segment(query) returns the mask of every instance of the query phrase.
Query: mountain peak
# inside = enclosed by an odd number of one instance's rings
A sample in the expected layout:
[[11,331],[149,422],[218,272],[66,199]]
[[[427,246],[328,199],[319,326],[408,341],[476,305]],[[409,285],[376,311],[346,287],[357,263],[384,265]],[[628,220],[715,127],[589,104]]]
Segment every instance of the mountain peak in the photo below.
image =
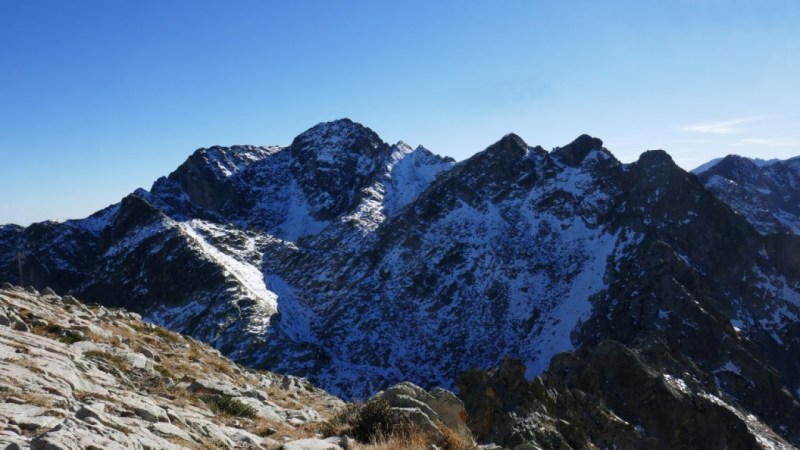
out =
[[360,124],[345,118],[330,122],[320,123],[296,137],[290,147],[292,161],[290,168],[292,173],[309,202],[313,216],[322,220],[331,219],[354,205],[361,189],[367,186],[391,155],[392,148],[387,144],[372,130]]
[[352,145],[356,141],[363,140],[376,145],[383,143],[379,136],[371,129],[359,123],[353,121],[347,118],[344,118],[333,121],[320,123],[308,129],[295,138],[292,145],[295,146],[296,143],[305,143],[314,144],[318,147],[330,146],[345,147]]
[[643,165],[650,166],[659,166],[667,164],[671,165],[675,165],[675,164],[671,156],[665,151],[660,149],[654,150],[649,150],[642,153],[639,158],[638,163]]
[[586,134],[582,134],[568,145],[556,149],[551,153],[558,159],[565,164],[572,166],[576,166],[580,165],[589,153],[593,150],[599,150],[603,148],[603,140],[590,136]]

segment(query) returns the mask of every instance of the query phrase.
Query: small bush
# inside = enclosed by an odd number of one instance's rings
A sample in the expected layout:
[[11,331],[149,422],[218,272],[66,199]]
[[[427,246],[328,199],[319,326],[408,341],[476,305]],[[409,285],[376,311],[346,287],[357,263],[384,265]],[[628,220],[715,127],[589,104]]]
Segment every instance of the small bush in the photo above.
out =
[[180,341],[179,335],[175,333],[157,326],[152,326],[136,324],[130,324],[131,328],[141,333],[146,334],[153,334],[159,337],[168,342],[172,343],[176,343]]
[[155,364],[154,368],[162,377],[169,378],[174,378],[174,377],[171,371],[164,366],[160,364]]
[[402,430],[396,429],[390,404],[382,398],[373,398],[362,405],[356,404],[349,404],[331,419],[321,424],[318,430],[324,437],[347,434],[364,443],[374,443]]
[[328,437],[346,434],[350,434],[353,427],[357,425],[361,405],[357,404],[347,404],[344,409],[338,411],[334,417],[320,424],[318,431],[324,437]]
[[82,333],[67,329],[57,324],[50,322],[48,322],[46,326],[34,328],[34,332],[41,335],[45,335],[57,339],[61,342],[68,345],[88,339]]
[[49,324],[45,327],[44,332],[48,334],[55,334],[60,335],[65,330],[60,325],[50,322],[47,323]]
[[257,417],[257,410],[253,407],[244,403],[237,399],[227,396],[217,396],[208,395],[200,398],[207,404],[218,414],[226,415],[236,417],[249,418],[251,419]]
[[353,437],[362,442],[374,442],[378,437],[390,435],[392,433],[394,426],[393,414],[389,402],[381,398],[373,398],[364,404],[361,408],[358,414],[357,423],[353,429]]
[[102,351],[91,350],[84,352],[84,356],[91,359],[102,361],[113,367],[114,367],[125,373],[130,372],[125,358]]
[[59,339],[62,343],[69,345],[82,341],[86,340],[86,337],[81,334],[76,333],[67,331],[69,332],[62,333]]

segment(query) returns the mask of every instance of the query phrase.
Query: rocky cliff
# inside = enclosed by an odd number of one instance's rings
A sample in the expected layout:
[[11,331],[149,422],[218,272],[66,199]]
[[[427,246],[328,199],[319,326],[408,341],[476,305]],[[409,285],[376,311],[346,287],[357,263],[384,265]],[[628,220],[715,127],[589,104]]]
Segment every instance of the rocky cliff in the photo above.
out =
[[793,158],[786,160],[756,160],[734,155],[729,155],[724,158],[710,162],[693,171],[710,191],[736,211],[742,214],[763,234],[786,232],[800,234],[800,198],[798,194],[800,186],[800,158]]

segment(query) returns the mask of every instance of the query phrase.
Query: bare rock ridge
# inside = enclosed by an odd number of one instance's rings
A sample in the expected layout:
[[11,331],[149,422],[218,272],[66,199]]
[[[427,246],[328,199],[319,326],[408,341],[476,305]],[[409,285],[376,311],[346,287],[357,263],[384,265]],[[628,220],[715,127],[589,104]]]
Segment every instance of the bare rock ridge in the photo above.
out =
[[95,448],[150,448],[169,449],[198,448],[204,445],[216,448],[277,448],[282,442],[281,437],[307,437],[304,428],[331,416],[343,403],[302,379],[242,368],[222,357],[217,351],[195,341],[141,321],[137,314],[123,310],[83,304],[70,297],[5,286],[0,292],[0,380],[0,448],[62,449]]
[[754,160],[734,155],[729,155],[724,158],[700,167],[694,171],[706,187],[735,210],[745,216],[761,234],[787,232],[800,235],[800,198],[798,198],[798,187],[800,187],[800,158],[794,158],[783,161],[779,160]]
[[[18,282],[16,252],[22,251],[25,283],[109,306],[122,306],[152,322],[208,343],[242,365],[302,376],[337,396],[365,399],[397,383],[409,380],[425,388],[454,388],[464,373],[489,373],[459,384],[470,417],[493,417],[477,423],[476,437],[510,446],[524,443],[541,447],[714,448],[790,448],[800,443],[800,272],[796,159],[755,164],[730,158],[708,166],[698,175],[685,172],[662,150],[645,151],[635,163],[621,164],[598,139],[586,135],[549,152],[510,134],[459,164],[419,147],[384,143],[372,130],[346,119],[314,126],[285,147],[214,147],[198,150],[174,172],[87,219],[0,228],[0,279]],[[528,403],[498,402],[492,372],[506,356],[518,359]],[[715,437],[706,439],[681,424],[696,423]],[[659,407],[675,415],[669,420],[658,416]]]

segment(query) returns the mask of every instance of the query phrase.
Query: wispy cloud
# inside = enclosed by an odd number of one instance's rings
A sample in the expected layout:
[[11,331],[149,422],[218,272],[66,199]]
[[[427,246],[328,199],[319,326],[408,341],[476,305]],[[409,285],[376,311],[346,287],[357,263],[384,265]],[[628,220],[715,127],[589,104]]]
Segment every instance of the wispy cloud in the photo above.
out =
[[754,116],[721,121],[708,122],[688,124],[681,127],[681,131],[695,132],[700,133],[724,135],[734,134],[743,131],[741,125],[758,121],[763,120],[765,117]]
[[750,138],[746,139],[743,139],[737,142],[736,145],[748,146],[752,146],[781,147],[800,147],[800,142],[797,141],[776,139],[764,138]]

